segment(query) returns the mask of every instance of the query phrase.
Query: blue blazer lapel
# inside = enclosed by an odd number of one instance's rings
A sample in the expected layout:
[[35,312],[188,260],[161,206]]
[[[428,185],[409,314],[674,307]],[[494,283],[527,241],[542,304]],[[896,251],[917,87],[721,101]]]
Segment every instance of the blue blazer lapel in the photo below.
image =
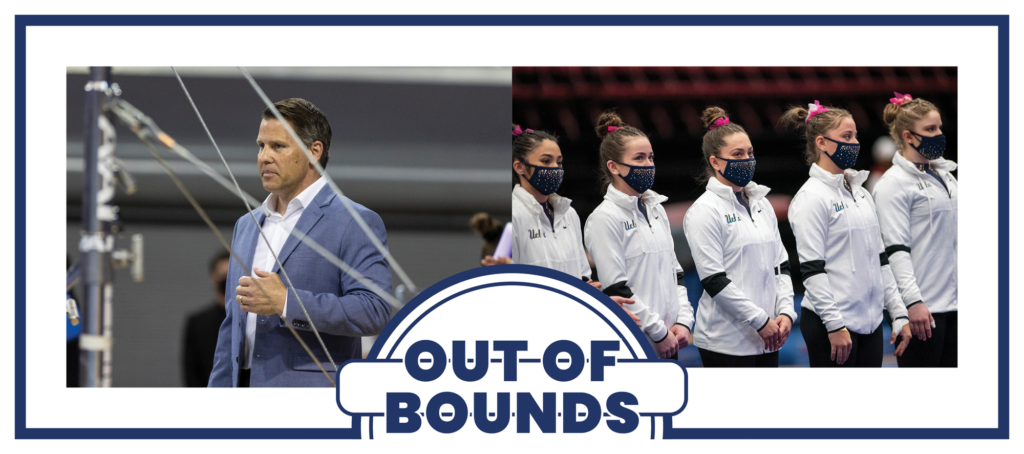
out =
[[[323,216],[323,212],[320,207],[327,205],[334,196],[334,194],[330,187],[325,185],[310,204],[304,210],[295,227],[295,232],[304,236],[308,235],[311,230]],[[298,245],[300,241],[296,236],[289,234],[278,256],[280,263],[284,264],[290,255]],[[280,267],[276,264],[271,272],[278,273]]]
[[[254,265],[253,262],[255,250],[258,244],[262,239],[259,233],[259,228],[255,225],[247,222],[239,242],[240,249],[235,251],[249,269],[242,270],[243,275],[250,275],[252,269]],[[256,220],[261,226],[267,216],[261,207],[257,206],[253,210]],[[246,216],[250,222],[250,217]]]

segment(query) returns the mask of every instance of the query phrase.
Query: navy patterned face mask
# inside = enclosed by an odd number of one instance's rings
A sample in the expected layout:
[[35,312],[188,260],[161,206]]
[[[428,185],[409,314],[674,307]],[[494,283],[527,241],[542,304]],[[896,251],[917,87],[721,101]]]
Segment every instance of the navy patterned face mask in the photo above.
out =
[[860,143],[851,143],[841,142],[822,136],[825,139],[836,143],[837,147],[835,152],[830,154],[826,151],[824,152],[836,165],[839,169],[844,170],[851,168],[856,164],[857,157],[859,153],[860,147]]
[[946,146],[946,141],[945,136],[941,134],[934,136],[924,136],[910,131],[911,133],[920,138],[920,142],[919,146],[915,147],[911,144],[914,149],[925,158],[929,160],[934,160],[942,157]]
[[543,195],[547,196],[557,191],[562,181],[564,174],[563,167],[552,167],[538,166],[519,161],[525,165],[534,168],[534,172],[528,180],[530,185]]
[[655,166],[631,166],[627,164],[616,163],[630,168],[629,173],[625,176],[619,175],[627,184],[631,188],[635,191],[642,194],[648,190],[653,186],[655,175]]
[[727,164],[724,172],[718,171],[726,180],[735,185],[741,187],[745,187],[751,180],[754,174],[756,161],[755,158],[741,159],[728,159],[717,157],[719,160],[727,162]]

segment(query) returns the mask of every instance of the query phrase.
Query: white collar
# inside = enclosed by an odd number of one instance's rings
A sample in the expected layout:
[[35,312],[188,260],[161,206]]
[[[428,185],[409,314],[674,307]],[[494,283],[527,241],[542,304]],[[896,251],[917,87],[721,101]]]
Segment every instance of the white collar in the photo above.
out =
[[[923,172],[918,169],[916,165],[905,158],[898,152],[893,155],[893,165],[897,166],[916,176]],[[940,158],[934,160],[930,160],[929,164],[932,169],[938,171],[951,172],[957,168],[957,163],[940,157]]]
[[[628,195],[616,189],[613,185],[609,185],[604,198],[625,209],[631,210],[636,208],[638,197]],[[645,205],[652,206],[658,205],[668,200],[668,198],[657,193],[652,190],[648,190],[640,195]]]
[[844,176],[851,186],[851,191],[854,191],[862,185],[866,180],[870,172],[863,170],[847,169],[841,174],[833,174],[823,169],[815,163],[810,166],[809,175],[832,187],[838,188],[842,187]]
[[[731,187],[717,180],[718,179],[713,177],[708,180],[707,186],[707,190],[712,193],[731,203],[735,198],[735,193]],[[749,200],[749,204],[754,205],[762,198],[766,196],[771,190],[769,187],[757,184],[751,180],[743,189]]]
[[[326,179],[322,176],[291,200],[285,214],[287,215],[289,210],[303,210],[308,207],[326,184]],[[275,204],[276,197],[272,192],[264,201],[262,206],[268,216],[278,213],[274,209],[273,204]]]
[[[530,210],[536,214],[540,212],[542,207],[535,197],[519,184],[516,184],[513,190],[513,198],[518,200]],[[568,198],[560,196],[555,193],[548,195],[548,203],[550,203],[555,213],[561,215],[568,211],[572,201]]]

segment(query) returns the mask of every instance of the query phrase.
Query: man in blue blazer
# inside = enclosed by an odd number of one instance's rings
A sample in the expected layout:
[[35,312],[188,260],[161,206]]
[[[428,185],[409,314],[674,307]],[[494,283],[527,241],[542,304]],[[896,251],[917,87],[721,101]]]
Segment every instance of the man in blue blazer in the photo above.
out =
[[[233,259],[230,264],[225,295],[227,314],[220,327],[214,363],[208,387],[301,387],[332,386],[330,382],[285,324],[291,324],[333,379],[334,369],[312,330],[315,326],[335,363],[362,357],[360,337],[379,334],[392,316],[389,303],[292,236],[288,231],[295,229],[321,245],[385,291],[392,289],[390,269],[384,257],[372,244],[334,193],[273,113],[268,109],[263,112],[257,143],[259,147],[258,165],[263,187],[270,192],[261,209],[253,210],[263,230],[263,236],[248,213],[236,221],[231,247],[250,270],[244,269]],[[322,112],[309,102],[297,97],[274,104],[322,166],[326,165],[331,136],[330,126]],[[386,231],[379,216],[362,205],[352,204],[380,241],[386,246]],[[278,257],[295,289],[294,293],[276,265],[274,254]],[[306,308],[300,307],[295,294]]]

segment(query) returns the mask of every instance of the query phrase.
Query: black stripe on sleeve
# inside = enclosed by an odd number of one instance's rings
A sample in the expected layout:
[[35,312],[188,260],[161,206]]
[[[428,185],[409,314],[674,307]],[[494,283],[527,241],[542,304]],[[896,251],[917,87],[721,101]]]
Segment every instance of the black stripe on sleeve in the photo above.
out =
[[619,296],[625,298],[631,298],[633,294],[632,290],[626,285],[626,281],[621,281],[614,284],[603,289],[603,293],[609,296]]
[[885,248],[885,253],[890,256],[896,252],[901,251],[905,252],[909,254],[911,253],[911,248],[907,246],[900,244],[895,244]]
[[769,321],[771,321],[771,317],[767,317],[765,322],[761,327],[757,329],[758,332],[765,328]]
[[681,286],[685,286],[684,273],[683,271],[678,271],[676,274],[677,280],[677,284]]
[[719,293],[727,286],[731,283],[731,280],[727,277],[725,272],[718,272],[701,280],[701,284],[705,291],[712,297],[716,296]]
[[918,304],[920,304],[924,302],[920,300],[917,301],[905,306],[906,308],[907,309],[908,309]]
[[828,331],[828,334],[830,334],[838,332],[847,328],[846,327],[845,325],[841,327],[834,330]]
[[791,276],[791,268],[790,263],[787,259],[779,265],[775,270],[775,275],[783,274]]
[[810,261],[804,262],[800,264],[800,270],[802,275],[802,279],[805,281],[814,275],[826,273],[824,260],[814,260]]
[[885,266],[890,264],[889,261],[888,253],[884,252],[880,253],[880,266]]

